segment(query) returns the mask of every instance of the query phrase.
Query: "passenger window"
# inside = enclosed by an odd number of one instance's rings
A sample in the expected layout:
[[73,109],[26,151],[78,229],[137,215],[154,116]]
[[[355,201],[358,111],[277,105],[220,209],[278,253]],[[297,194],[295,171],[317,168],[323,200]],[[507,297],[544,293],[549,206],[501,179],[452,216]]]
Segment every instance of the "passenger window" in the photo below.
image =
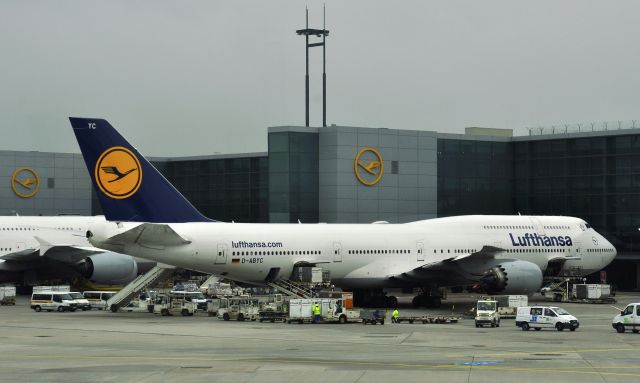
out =
[[531,315],[540,316],[542,315],[542,308],[532,308],[531,311]]

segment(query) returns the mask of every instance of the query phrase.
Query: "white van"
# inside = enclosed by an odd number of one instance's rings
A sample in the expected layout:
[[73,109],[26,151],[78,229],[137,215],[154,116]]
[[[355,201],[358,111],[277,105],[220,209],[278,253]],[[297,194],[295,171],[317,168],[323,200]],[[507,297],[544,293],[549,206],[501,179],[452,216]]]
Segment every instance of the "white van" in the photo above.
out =
[[97,308],[98,310],[102,310],[107,308],[107,302],[112,296],[116,294],[116,292],[110,291],[83,291],[83,295],[90,303],[92,308]]
[[79,310],[85,311],[93,309],[92,308],[91,303],[79,292],[68,292],[68,293],[73,299],[76,304],[76,308]]
[[633,333],[637,333],[640,332],[640,303],[631,303],[618,315],[614,316],[612,323],[612,327],[619,333],[624,333],[627,328],[630,328]]
[[575,317],[565,310],[559,307],[541,306],[527,306],[518,308],[515,322],[516,326],[521,328],[524,332],[533,327],[537,332],[543,328],[554,328],[560,331],[567,329],[574,331],[579,327],[579,323],[576,317]]
[[67,292],[37,292],[32,294],[30,305],[30,308],[37,312],[44,310],[51,312],[55,310],[60,312],[69,311],[74,312],[77,306],[72,297]]

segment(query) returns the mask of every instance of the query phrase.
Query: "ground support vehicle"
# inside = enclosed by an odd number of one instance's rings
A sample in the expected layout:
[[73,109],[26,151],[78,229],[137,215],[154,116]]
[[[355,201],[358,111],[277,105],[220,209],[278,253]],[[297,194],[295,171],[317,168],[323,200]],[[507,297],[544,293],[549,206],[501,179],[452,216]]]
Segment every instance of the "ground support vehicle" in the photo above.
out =
[[79,292],[68,292],[68,293],[73,299],[76,304],[76,308],[79,310],[86,311],[91,310],[92,307],[89,301]]
[[174,290],[169,293],[174,297],[182,299],[196,303],[197,309],[203,311],[207,310],[207,305],[208,301],[206,297],[205,297],[203,293],[197,290]]
[[277,321],[280,322],[286,322],[288,317],[288,312],[284,311],[264,310],[259,310],[259,322],[269,322],[273,323]]
[[222,298],[220,300],[220,304],[217,313],[217,318],[226,321],[232,320],[243,321],[247,320],[254,321],[258,320],[258,314],[259,308],[256,302],[248,296],[238,296],[240,297]]
[[215,317],[218,315],[218,311],[220,307],[220,303],[221,299],[217,298],[212,298],[208,300],[207,307],[207,313],[209,317]]
[[287,318],[287,323],[305,323],[314,321],[314,317],[312,311],[313,304],[319,304],[321,312],[320,317],[321,323],[333,323],[335,322],[343,324],[349,322],[360,321],[360,311],[347,309],[343,307],[343,299],[339,298],[306,298],[304,299],[291,299],[289,302],[289,315]]
[[193,316],[196,311],[197,313],[197,303],[188,300],[183,297],[177,297],[170,294],[159,294],[156,298],[153,307],[153,312],[157,314],[158,313],[162,316],[170,316],[180,314],[183,316]]
[[528,306],[528,295],[499,295],[497,296],[491,296],[490,299],[497,301],[498,305],[497,310],[499,314],[501,319],[510,318],[515,318],[517,313],[517,308],[520,307]]
[[489,325],[492,327],[499,327],[501,318],[498,312],[498,302],[495,300],[484,299],[477,302],[476,308],[475,325],[477,328],[485,325]]
[[15,305],[16,288],[13,286],[0,286],[0,305],[4,306],[7,305]]
[[453,316],[400,316],[396,319],[396,323],[408,323],[412,324],[415,322],[425,324],[429,323],[434,324],[449,324],[458,323],[461,318]]
[[387,312],[386,310],[373,309],[375,310],[364,310],[360,311],[360,318],[363,324],[371,324],[375,325],[379,323],[384,326],[384,324]]
[[107,302],[112,296],[117,293],[113,291],[84,291],[83,296],[88,300],[91,305],[92,309],[95,308],[99,310],[107,309]]
[[631,329],[632,333],[636,333],[640,332],[640,303],[632,303],[627,305],[625,309],[621,310],[620,314],[615,316],[612,321],[612,327],[619,333],[624,333],[627,329]]
[[534,328],[537,332],[543,328],[554,328],[559,331],[566,329],[574,332],[579,326],[579,322],[577,318],[565,310],[559,307],[541,306],[528,306],[519,308],[515,320],[515,325],[525,331]]
[[583,303],[604,304],[617,302],[613,296],[611,286],[607,284],[597,284],[571,283],[570,279],[566,279],[541,289],[541,293],[547,300],[555,302],[572,303]]
[[76,310],[76,304],[73,298],[67,292],[52,292],[42,291],[31,294],[30,308],[37,312],[44,310],[49,312],[54,311],[63,312],[68,311],[72,312]]

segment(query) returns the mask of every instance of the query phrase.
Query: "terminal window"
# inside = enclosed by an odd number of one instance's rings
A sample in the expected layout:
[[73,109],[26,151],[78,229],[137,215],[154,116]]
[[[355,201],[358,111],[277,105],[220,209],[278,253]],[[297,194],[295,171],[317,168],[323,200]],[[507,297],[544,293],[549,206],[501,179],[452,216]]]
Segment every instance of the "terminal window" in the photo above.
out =
[[48,178],[47,179],[47,187],[48,189],[52,189],[55,188],[55,178],[50,177]]

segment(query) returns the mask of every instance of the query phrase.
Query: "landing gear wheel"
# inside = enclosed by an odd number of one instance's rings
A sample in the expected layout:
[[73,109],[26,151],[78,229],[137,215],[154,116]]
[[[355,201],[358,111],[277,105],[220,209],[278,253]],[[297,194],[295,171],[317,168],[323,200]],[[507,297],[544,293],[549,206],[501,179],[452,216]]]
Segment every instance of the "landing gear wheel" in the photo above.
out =
[[388,306],[388,307],[393,308],[397,308],[398,304],[398,301],[396,297],[394,296],[389,296],[388,298],[387,296]]
[[430,303],[429,307],[436,308],[437,308],[441,307],[442,303],[441,298],[439,297],[432,297],[429,299]]
[[420,296],[415,296],[412,300],[412,304],[414,308],[419,308],[421,305],[422,304]]
[[524,324],[523,322],[521,327],[523,331],[529,331],[530,327],[528,323],[525,322]]
[[624,333],[625,331],[625,326],[623,324],[619,323],[618,323],[615,328],[618,333]]

